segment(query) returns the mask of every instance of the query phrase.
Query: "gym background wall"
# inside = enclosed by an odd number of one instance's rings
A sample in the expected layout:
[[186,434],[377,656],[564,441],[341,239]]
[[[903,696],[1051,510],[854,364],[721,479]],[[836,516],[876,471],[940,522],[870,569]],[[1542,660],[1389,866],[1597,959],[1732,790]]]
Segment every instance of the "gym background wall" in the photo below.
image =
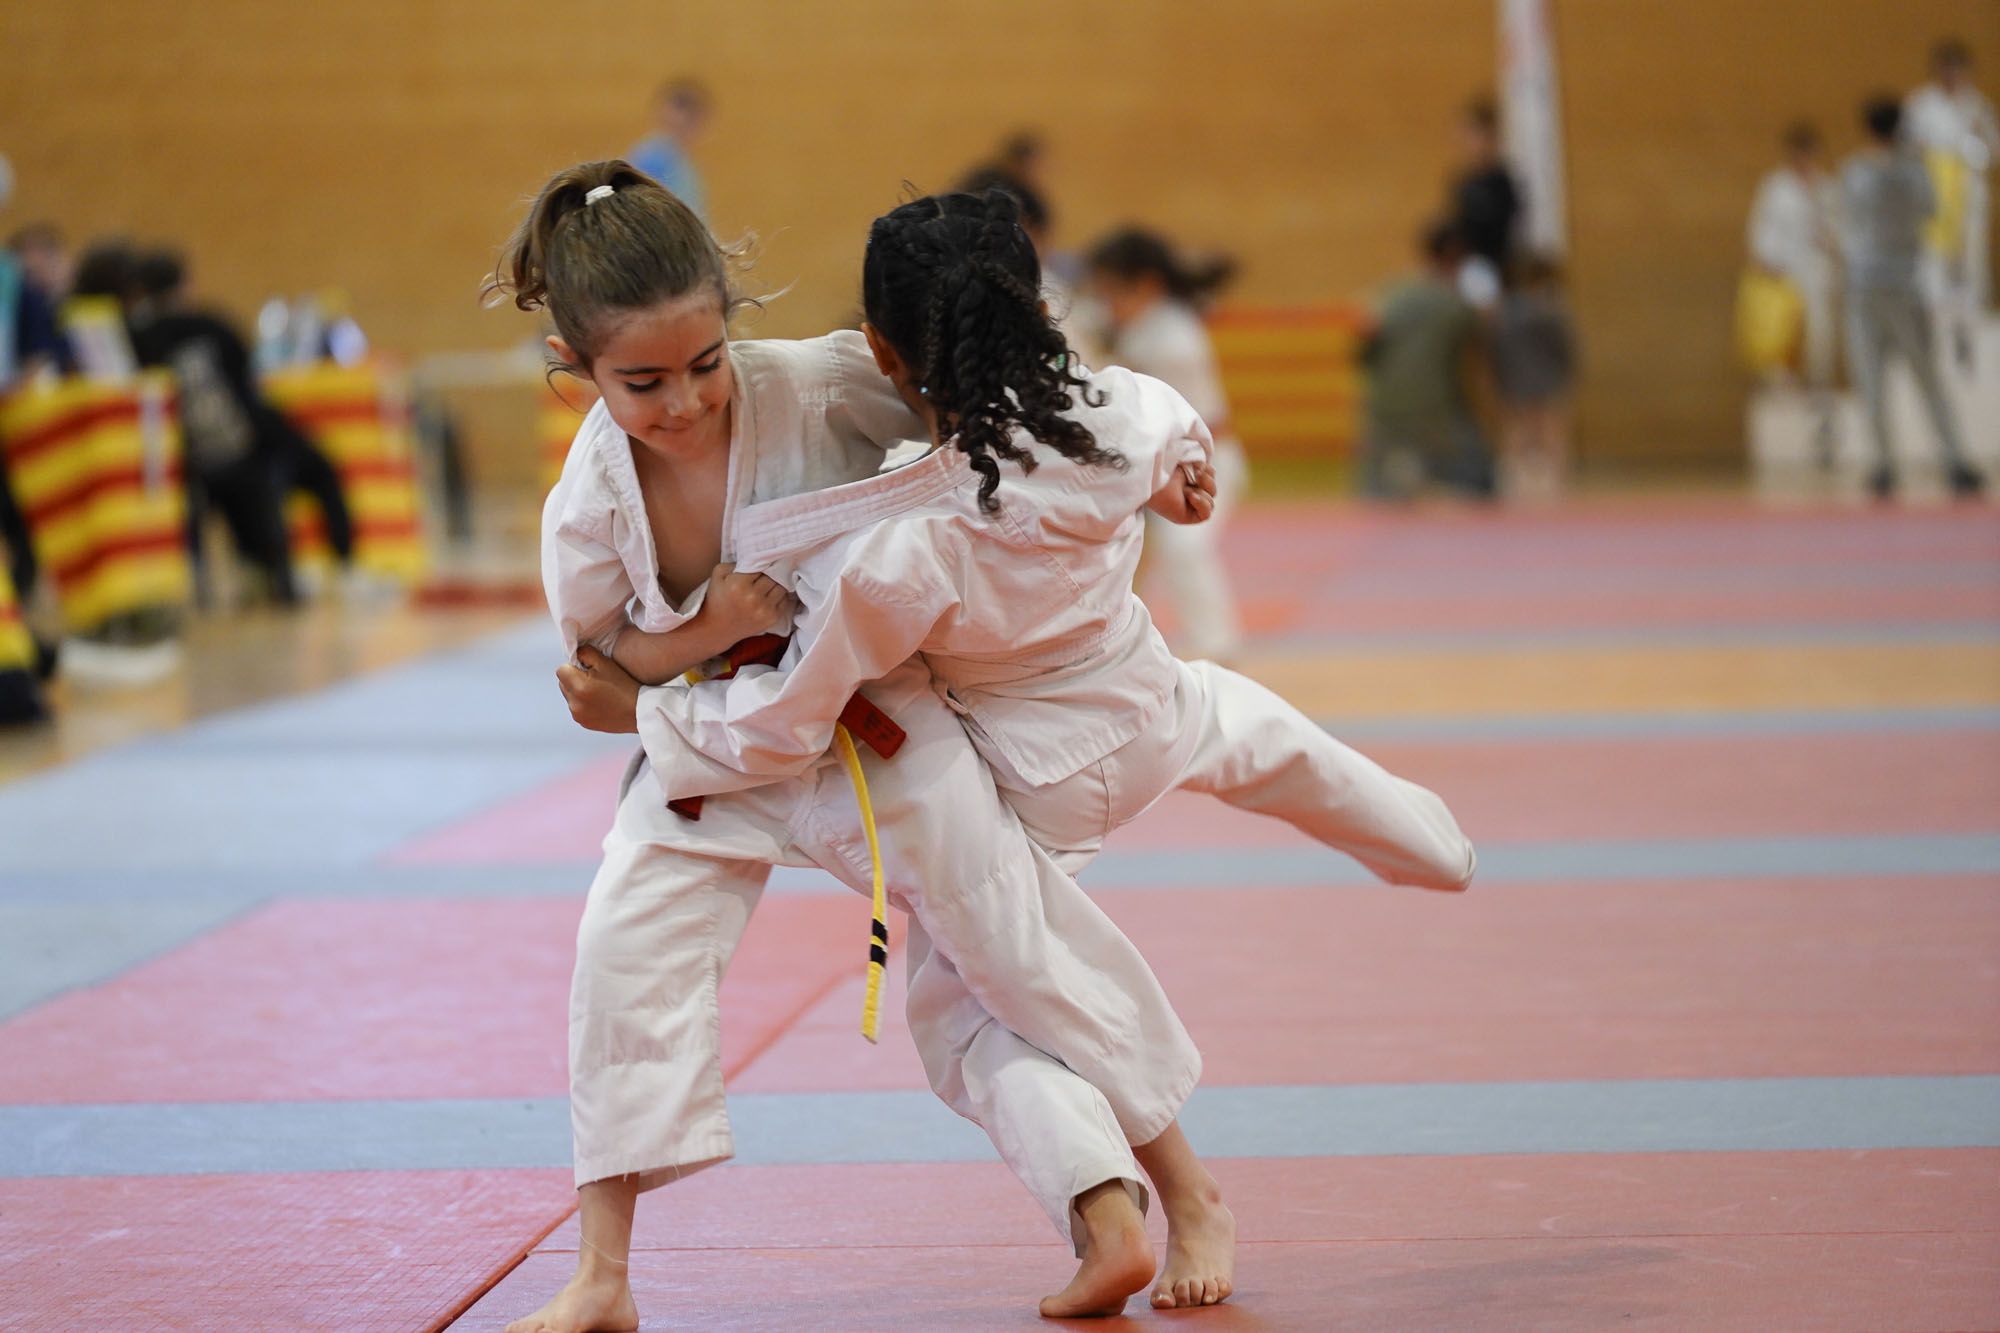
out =
[[[342,3],[70,1],[0,7],[9,74],[0,84],[0,143],[20,181],[5,226],[48,217],[79,238],[110,232],[177,241],[191,252],[205,293],[246,316],[267,293],[344,286],[379,342],[412,353],[507,344],[527,331],[525,317],[480,310],[475,288],[527,194],[565,162],[622,153],[642,133],[652,90],[664,76],[692,72],[714,89],[718,113],[701,158],[719,231],[762,234],[761,287],[791,287],[755,327],[770,334],[808,334],[853,316],[864,225],[909,182],[939,188],[1016,126],[1047,133],[1060,240],[1071,246],[1126,218],[1157,221],[1194,244],[1227,248],[1243,260],[1242,299],[1285,304],[1355,299],[1406,265],[1412,231],[1439,203],[1458,107],[1494,82],[1492,0],[1150,0],[1067,0],[1063,3],[752,0],[727,5],[351,0]],[[1590,364],[1580,403],[1580,440],[1589,463],[1726,468],[1740,458],[1742,383],[1730,359],[1728,320],[1750,194],[1785,121],[1806,114],[1822,122],[1837,153],[1855,144],[1858,99],[1918,83],[1932,38],[1954,32],[1970,42],[1984,83],[2000,68],[2000,2],[1983,0],[1555,0],[1571,189],[1571,285]]]

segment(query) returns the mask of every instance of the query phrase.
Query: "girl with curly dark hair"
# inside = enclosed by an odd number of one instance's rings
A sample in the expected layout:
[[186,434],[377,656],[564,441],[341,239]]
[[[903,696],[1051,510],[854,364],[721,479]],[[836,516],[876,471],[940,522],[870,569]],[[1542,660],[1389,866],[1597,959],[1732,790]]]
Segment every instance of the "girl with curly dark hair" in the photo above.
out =
[[[1474,854],[1442,800],[1345,747],[1268,689],[1212,663],[1173,658],[1131,587],[1146,509],[1185,523],[1205,518],[1212,500],[1211,437],[1199,415],[1168,385],[1122,368],[1092,373],[1071,358],[1039,298],[1036,259],[1005,195],[920,198],[875,221],[864,266],[865,332],[879,368],[928,427],[930,452],[882,476],[744,509],[735,528],[739,560],[793,589],[803,604],[792,652],[779,667],[662,695],[650,719],[686,744],[661,747],[653,768],[670,796],[727,790],[809,771],[834,738],[835,720],[855,689],[920,653],[1028,832],[1072,872],[1094,857],[1106,835],[1177,786],[1211,793],[1237,806],[1281,817],[1392,882],[1451,891],[1470,881]],[[1217,1303],[1231,1292],[1235,1227],[1218,1189],[1175,1124],[1132,1143],[1169,1219],[1168,1253],[1152,1304],[1164,1308]],[[1044,1305],[1045,1313],[1116,1312],[1140,1269],[1135,1198],[1116,1193],[1080,1196],[1084,1263],[1071,1287]],[[614,649],[622,658],[643,646],[629,634]],[[992,1072],[967,1059],[964,1076]]]

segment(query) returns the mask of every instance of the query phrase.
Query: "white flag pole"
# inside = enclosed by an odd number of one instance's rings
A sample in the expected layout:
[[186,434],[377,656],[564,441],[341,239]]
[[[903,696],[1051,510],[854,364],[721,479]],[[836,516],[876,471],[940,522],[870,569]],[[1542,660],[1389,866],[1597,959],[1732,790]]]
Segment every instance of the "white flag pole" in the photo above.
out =
[[1499,74],[1503,150],[1521,188],[1524,207],[1517,239],[1528,249],[1559,258],[1567,249],[1566,197],[1560,95],[1549,0],[1498,0]]

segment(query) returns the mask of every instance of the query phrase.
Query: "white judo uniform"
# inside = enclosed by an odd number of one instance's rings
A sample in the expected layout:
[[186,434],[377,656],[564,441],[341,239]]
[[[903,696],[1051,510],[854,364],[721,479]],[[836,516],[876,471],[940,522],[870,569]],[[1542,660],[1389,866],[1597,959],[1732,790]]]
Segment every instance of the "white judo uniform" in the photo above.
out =
[[1747,228],[1747,244],[1753,260],[1788,279],[1800,295],[1804,313],[1803,378],[1809,388],[1823,392],[1831,389],[1835,375],[1839,348],[1837,184],[1831,176],[1809,177],[1787,164],[1770,171],[1758,185]]
[[1112,354],[1118,364],[1167,383],[1187,399],[1214,433],[1213,463],[1217,478],[1216,506],[1208,522],[1182,526],[1149,514],[1146,521],[1147,582],[1170,597],[1181,628],[1180,648],[1186,657],[1226,659],[1240,647],[1241,626],[1220,545],[1224,525],[1249,486],[1248,457],[1230,427],[1230,411],[1210,339],[1197,313],[1182,303],[1162,299],[1117,333]]
[[944,447],[884,476],[746,508],[737,519],[738,559],[793,587],[804,609],[784,662],[659,698],[640,718],[663,790],[675,797],[734,791],[810,769],[832,739],[833,720],[852,691],[920,652],[1028,831],[1072,870],[1089,861],[1107,834],[1177,786],[1212,793],[1234,805],[1283,818],[1395,883],[1455,891],[1471,880],[1475,854],[1442,800],[1343,745],[1262,685],[1209,662],[1187,664],[1172,656],[1131,587],[1146,502],[1186,463],[1207,455],[1209,432],[1189,403],[1160,381],[1115,368],[1091,376],[1103,406],[1078,405],[1071,414],[1127,462],[1123,470],[1074,464],[1021,437],[1040,462],[1032,472],[1005,474],[997,514],[980,508],[979,478],[960,451]]
[[1956,233],[1945,238],[1943,248],[1928,251],[1924,277],[1941,323],[1953,334],[1969,369],[1972,340],[1990,301],[1989,246],[1990,171],[2000,152],[2000,121],[1990,100],[1969,84],[1951,92],[1935,81],[1918,89],[1905,100],[1905,136],[1928,154],[1941,154],[1955,165],[1959,175],[1960,209]]
[[[864,754],[892,900],[911,913],[908,941],[910,1027],[941,1048],[922,1052],[941,1096],[981,1125],[1066,1238],[1075,1196],[1107,1180],[1140,1181],[1128,1143],[1145,1143],[1169,1126],[1199,1077],[1200,1058],[1146,963],[1116,927],[1024,832],[920,661],[900,661],[871,674],[867,695],[909,733],[893,762]],[[571,1095],[577,1183],[627,1175],[653,1186],[732,1155],[718,1047],[717,986],[774,864],[822,866],[865,894],[871,874],[853,789],[833,762],[798,764],[784,780],[709,798],[697,821],[670,811],[656,773],[677,764],[682,743],[655,721],[688,687],[644,689],[638,710],[645,750],[629,770],[580,925],[570,1018]],[[914,423],[855,332],[800,342],[750,341],[730,345],[736,389],[722,555],[736,555],[735,525],[744,506],[874,474],[887,444],[909,434]],[[646,630],[669,631],[696,613],[703,589],[674,606],[659,586],[657,555],[627,440],[600,403],[583,422],[543,517],[543,574],[551,611],[572,653],[582,641],[606,647],[626,620]],[[854,937],[828,946],[852,949],[858,971],[867,927],[858,913]]]

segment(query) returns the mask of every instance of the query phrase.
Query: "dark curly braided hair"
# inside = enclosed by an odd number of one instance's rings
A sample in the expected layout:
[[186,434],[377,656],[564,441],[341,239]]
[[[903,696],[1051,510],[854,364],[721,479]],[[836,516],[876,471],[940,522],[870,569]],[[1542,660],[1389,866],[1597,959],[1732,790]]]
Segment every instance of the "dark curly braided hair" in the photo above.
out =
[[1005,192],[993,190],[981,195],[962,193],[920,198],[877,219],[871,229],[862,275],[867,321],[894,347],[937,412],[941,431],[981,475],[980,504],[987,513],[996,511],[1001,459],[1032,472],[1037,460],[1014,439],[1018,429],[1074,462],[1123,469],[1126,459],[1100,446],[1089,428],[1066,415],[1078,397],[1094,408],[1105,401],[1075,366],[1064,338],[1041,308],[1039,260],[1019,221],[1018,203]]

